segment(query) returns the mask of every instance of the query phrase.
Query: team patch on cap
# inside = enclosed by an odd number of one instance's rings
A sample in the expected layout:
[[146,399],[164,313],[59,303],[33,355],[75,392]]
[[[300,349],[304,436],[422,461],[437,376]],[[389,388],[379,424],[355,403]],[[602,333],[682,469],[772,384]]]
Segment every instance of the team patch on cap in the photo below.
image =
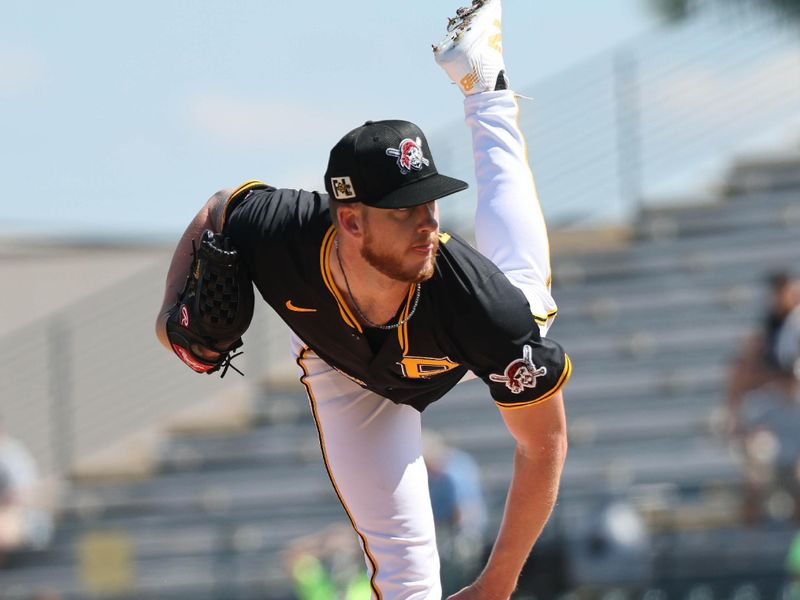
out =
[[508,364],[504,371],[504,375],[490,374],[490,380],[500,383],[505,383],[507,388],[514,394],[518,394],[523,392],[525,388],[536,388],[537,377],[544,377],[547,373],[547,369],[545,366],[537,367],[532,361],[532,348],[527,344],[523,349],[523,358],[515,360]]
[[430,165],[430,161],[424,157],[421,146],[421,140],[418,136],[415,141],[407,137],[401,141],[398,148],[388,148],[385,153],[389,156],[397,158],[397,164],[402,174],[406,176],[412,169],[418,171]]
[[352,183],[350,177],[344,176],[346,177],[331,177],[331,186],[336,200],[346,200],[355,198],[356,194]]

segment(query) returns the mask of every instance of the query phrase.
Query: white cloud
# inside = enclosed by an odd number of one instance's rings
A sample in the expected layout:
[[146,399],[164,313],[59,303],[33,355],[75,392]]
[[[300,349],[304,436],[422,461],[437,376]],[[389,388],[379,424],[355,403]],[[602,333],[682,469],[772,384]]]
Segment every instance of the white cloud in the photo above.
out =
[[302,103],[286,100],[263,100],[223,94],[205,93],[190,99],[189,115],[192,126],[219,144],[239,147],[274,147],[278,144],[291,145],[328,143],[341,137],[356,121],[349,115],[333,115],[317,106],[313,108]]
[[27,93],[33,90],[44,81],[46,74],[46,65],[42,56],[30,49],[15,47],[0,47],[0,96],[5,97]]

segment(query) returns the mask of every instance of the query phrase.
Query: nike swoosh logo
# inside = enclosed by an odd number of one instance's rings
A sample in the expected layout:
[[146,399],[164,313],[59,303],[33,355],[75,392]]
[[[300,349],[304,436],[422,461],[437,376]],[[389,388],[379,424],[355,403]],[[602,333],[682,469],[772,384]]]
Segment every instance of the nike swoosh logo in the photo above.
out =
[[293,304],[291,300],[287,300],[285,304],[286,308],[292,311],[304,313],[317,312],[317,309],[309,308],[304,308],[298,307]]

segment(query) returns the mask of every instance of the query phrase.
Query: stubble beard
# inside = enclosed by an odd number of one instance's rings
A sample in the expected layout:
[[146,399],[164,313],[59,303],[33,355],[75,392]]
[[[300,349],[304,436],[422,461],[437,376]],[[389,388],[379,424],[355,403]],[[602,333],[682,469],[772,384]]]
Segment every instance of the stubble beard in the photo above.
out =
[[418,283],[428,280],[433,276],[436,258],[438,254],[439,244],[438,236],[432,239],[433,250],[421,267],[413,268],[404,267],[400,258],[392,254],[380,252],[377,248],[373,238],[368,232],[364,238],[364,242],[361,249],[361,255],[367,263],[384,275],[394,280],[406,283]]

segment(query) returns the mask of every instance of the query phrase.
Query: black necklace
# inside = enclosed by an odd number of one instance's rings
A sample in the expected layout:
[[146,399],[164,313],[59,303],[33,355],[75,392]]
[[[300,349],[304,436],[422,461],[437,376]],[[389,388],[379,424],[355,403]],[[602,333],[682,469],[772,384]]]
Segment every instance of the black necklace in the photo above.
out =
[[339,251],[338,239],[334,239],[334,243],[337,261],[345,281],[348,293],[359,316],[368,326],[384,330],[391,330],[396,329],[409,321],[416,311],[420,297],[421,289],[421,283],[418,283],[413,304],[411,309],[407,317],[391,325],[382,325],[374,323],[368,318],[364,314],[361,310],[352,292],[344,269],[340,258]]

